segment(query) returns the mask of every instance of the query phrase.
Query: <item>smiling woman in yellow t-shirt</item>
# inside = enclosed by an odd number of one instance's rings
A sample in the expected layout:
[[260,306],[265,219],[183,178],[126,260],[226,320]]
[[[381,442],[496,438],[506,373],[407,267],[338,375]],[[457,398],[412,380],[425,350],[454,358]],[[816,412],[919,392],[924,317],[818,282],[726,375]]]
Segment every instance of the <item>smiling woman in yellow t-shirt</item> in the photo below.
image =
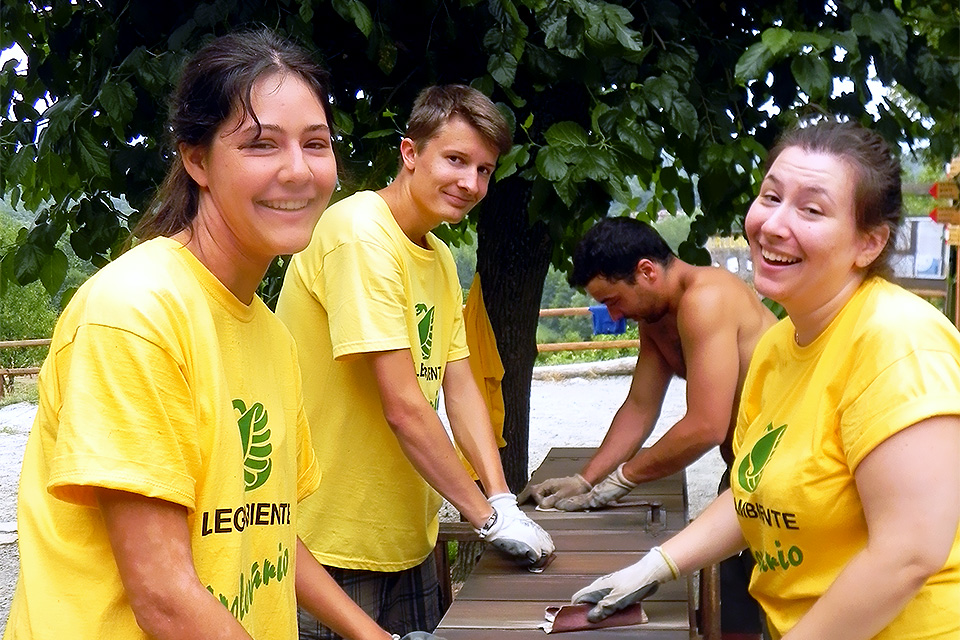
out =
[[601,578],[573,596],[576,601],[598,603],[591,616],[598,619],[649,594],[656,584],[693,571],[747,547],[757,561],[749,589],[763,607],[772,636],[786,640],[904,640],[960,638],[960,380],[960,333],[931,305],[886,280],[886,256],[899,222],[901,206],[900,166],[881,137],[855,124],[826,121],[789,131],[768,156],[766,176],[745,220],[758,291],[782,304],[790,316],[770,329],[756,348],[744,387],[734,444],[731,488],[682,532],[630,567]]
[[296,535],[297,502],[317,488],[320,478],[302,405],[296,350],[291,336],[255,294],[271,260],[303,249],[337,182],[327,74],[303,50],[264,30],[215,39],[187,62],[174,102],[170,125],[178,152],[163,187],[140,230],[141,243],[87,281],[63,312],[39,378],[40,406],[26,449],[20,487],[18,517],[21,569],[4,639],[154,640],[193,638],[295,640],[297,601],[349,639],[388,640],[392,637],[361,611],[304,548]]

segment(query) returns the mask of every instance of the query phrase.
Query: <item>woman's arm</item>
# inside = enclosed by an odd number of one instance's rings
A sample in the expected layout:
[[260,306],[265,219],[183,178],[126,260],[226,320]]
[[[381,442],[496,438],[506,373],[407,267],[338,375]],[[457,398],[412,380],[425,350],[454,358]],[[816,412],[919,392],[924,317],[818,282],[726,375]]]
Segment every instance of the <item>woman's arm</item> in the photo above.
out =
[[694,520],[690,524],[661,546],[671,557],[682,576],[719,562],[742,551],[746,546],[733,503],[732,491],[728,489],[722,493]]
[[339,635],[352,640],[390,640],[391,636],[377,625],[356,603],[351,600],[298,538],[296,557],[296,587],[298,604]]
[[868,545],[850,561],[827,591],[782,640],[864,640],[874,637],[896,617],[932,575],[942,568],[950,552],[960,519],[960,416],[942,416],[924,420],[893,435],[868,454],[854,472],[868,527]]
[[192,556],[186,509],[180,505],[127,492],[97,488],[96,495],[122,581],[138,624],[148,636],[157,640],[181,640],[193,638],[216,640],[251,640],[249,636],[237,620],[201,583],[196,573]]

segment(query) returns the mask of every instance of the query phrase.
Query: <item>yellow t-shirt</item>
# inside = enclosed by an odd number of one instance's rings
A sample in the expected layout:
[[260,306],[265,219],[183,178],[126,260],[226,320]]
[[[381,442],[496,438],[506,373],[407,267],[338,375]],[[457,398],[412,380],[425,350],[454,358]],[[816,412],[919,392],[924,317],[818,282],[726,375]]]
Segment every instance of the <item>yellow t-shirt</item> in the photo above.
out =
[[302,503],[299,532],[306,545],[323,564],[341,568],[396,572],[417,565],[430,553],[436,542],[440,496],[426,483],[401,451],[398,440],[385,420],[377,384],[369,359],[357,354],[409,348],[421,391],[436,408],[446,363],[468,356],[464,333],[461,291],[450,250],[432,234],[427,234],[428,250],[408,240],[381,197],[370,191],[355,194],[330,207],[320,219],[308,248],[294,257],[287,271],[276,311],[295,337],[302,365],[304,402],[324,480],[320,490]]
[[[756,563],[749,590],[762,606],[776,639],[791,629],[836,578],[851,558],[866,546],[868,532],[854,477],[858,464],[879,444],[895,433],[931,416],[960,414],[960,335],[943,315],[926,302],[879,278],[868,280],[814,343],[801,348],[794,343],[794,326],[788,318],[770,329],[756,348],[744,386],[735,438],[731,485],[740,524]],[[960,531],[946,563],[876,640],[956,639],[960,633]]]
[[242,304],[188,251],[173,239],[159,238],[140,245],[100,271],[81,287],[57,324],[49,355],[39,376],[40,404],[25,452],[18,504],[20,574],[4,639],[144,639],[124,592],[92,488],[118,489],[186,506],[196,571],[200,579],[256,639],[292,640],[297,637],[294,568],[296,537],[296,502],[317,487],[319,475],[300,398],[295,348],[287,331],[258,298],[249,306]]

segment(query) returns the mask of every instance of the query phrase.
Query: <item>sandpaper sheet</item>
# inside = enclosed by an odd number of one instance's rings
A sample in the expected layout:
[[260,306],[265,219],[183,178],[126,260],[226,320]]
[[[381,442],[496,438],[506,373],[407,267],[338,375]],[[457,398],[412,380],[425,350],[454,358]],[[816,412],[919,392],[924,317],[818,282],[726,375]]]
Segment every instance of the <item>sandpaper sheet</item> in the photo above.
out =
[[612,614],[600,622],[592,623],[587,620],[587,612],[595,605],[585,604],[547,607],[545,611],[545,622],[541,624],[540,628],[549,634],[573,631],[597,629],[609,627],[638,625],[649,621],[642,607],[642,604],[638,602]]

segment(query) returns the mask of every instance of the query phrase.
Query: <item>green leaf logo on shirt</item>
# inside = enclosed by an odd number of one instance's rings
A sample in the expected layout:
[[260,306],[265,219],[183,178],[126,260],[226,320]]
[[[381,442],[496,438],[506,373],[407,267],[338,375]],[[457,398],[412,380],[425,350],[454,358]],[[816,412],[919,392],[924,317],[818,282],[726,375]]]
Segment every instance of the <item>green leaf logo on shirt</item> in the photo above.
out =
[[424,303],[416,303],[415,310],[418,318],[418,330],[422,359],[429,360],[432,348],[433,318],[434,320],[435,307],[428,308]]
[[244,473],[245,489],[249,491],[262,486],[269,478],[272,467],[270,457],[272,446],[269,441],[270,435],[267,412],[261,403],[255,403],[248,409],[242,399],[233,399],[233,407],[241,414],[237,420],[242,444],[244,459]]
[[753,492],[757,487],[764,469],[781,441],[787,425],[783,425],[775,429],[772,423],[767,426],[767,433],[758,439],[749,453],[741,462],[737,471],[738,480],[742,489],[749,493]]

